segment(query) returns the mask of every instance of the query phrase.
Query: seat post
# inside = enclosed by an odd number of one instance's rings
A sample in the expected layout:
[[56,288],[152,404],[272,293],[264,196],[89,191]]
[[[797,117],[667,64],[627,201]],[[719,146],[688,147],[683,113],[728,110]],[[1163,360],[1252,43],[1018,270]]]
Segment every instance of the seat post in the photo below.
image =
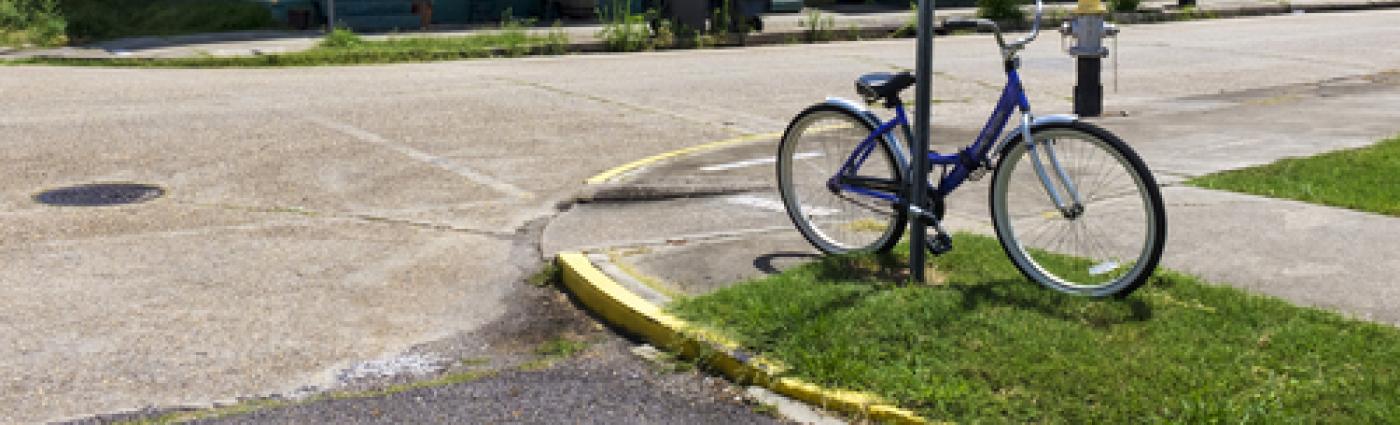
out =
[[902,101],[898,93],[888,96],[886,96],[884,106],[885,108],[892,109],[902,104]]

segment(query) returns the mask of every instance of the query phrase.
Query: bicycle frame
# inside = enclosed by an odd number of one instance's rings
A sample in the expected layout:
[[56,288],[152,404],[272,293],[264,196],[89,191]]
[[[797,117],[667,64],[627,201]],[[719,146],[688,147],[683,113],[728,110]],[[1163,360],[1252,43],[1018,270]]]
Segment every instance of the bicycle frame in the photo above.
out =
[[[993,143],[996,137],[1002,133],[1013,112],[1018,108],[1023,112],[1022,132],[1028,132],[1031,120],[1029,102],[1024,92],[1019,75],[1014,68],[1007,68],[1008,81],[994,110],[974,142],[954,154],[946,155],[931,151],[926,154],[931,165],[952,166],[940,179],[934,191],[935,195],[941,197],[948,195],[967,180],[976,167],[988,163],[993,148],[1001,145],[1015,135],[1009,135],[999,143]],[[901,128],[906,138],[912,138],[903,104],[895,103],[895,118],[883,123],[856,147],[847,159],[841,170],[829,183],[843,190],[898,203],[905,202],[898,195],[902,188],[875,179],[856,177],[856,172],[868,158],[882,138],[894,136],[890,133],[897,127]],[[899,139],[894,138],[896,145]]]

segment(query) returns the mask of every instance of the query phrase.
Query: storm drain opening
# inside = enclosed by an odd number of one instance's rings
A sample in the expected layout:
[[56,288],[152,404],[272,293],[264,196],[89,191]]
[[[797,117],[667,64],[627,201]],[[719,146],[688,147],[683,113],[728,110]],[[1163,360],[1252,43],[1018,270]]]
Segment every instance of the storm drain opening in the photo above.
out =
[[36,194],[32,198],[39,203],[55,206],[109,206],[130,204],[146,202],[162,196],[165,192],[162,188],[152,185],[129,183],[95,183],[53,189]]

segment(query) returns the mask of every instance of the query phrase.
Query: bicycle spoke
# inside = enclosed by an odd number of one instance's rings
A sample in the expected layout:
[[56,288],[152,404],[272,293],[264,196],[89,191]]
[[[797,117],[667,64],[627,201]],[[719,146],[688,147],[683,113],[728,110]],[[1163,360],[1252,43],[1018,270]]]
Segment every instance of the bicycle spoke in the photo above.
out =
[[[855,117],[843,111],[819,110],[809,113],[804,113],[785,135],[780,147],[780,159],[802,164],[780,164],[780,189],[786,205],[803,235],[825,252],[887,248],[900,235],[895,227],[903,226],[902,216],[898,216],[890,202],[855,192],[842,190],[833,191],[828,182],[842,173],[848,161],[861,152],[860,146],[871,130]],[[857,168],[845,175],[881,179],[898,179],[897,169],[887,145],[877,143]]]
[[1161,235],[1150,230],[1155,223],[1151,209],[1160,208],[1160,195],[1147,193],[1148,188],[1119,146],[1100,138],[1096,134],[1076,129],[1080,123],[1055,129],[1037,131],[1036,139],[1055,152],[1064,179],[1055,180],[1056,188],[1068,192],[1069,185],[1075,187],[1082,210],[1061,210],[1052,204],[1031,161],[1041,160],[1038,155],[1031,155],[1027,146],[1018,143],[1001,161],[993,180],[993,220],[1000,238],[1017,267],[1028,277],[1048,287],[1071,293],[1100,296],[1132,289],[1143,282],[1160,255]]

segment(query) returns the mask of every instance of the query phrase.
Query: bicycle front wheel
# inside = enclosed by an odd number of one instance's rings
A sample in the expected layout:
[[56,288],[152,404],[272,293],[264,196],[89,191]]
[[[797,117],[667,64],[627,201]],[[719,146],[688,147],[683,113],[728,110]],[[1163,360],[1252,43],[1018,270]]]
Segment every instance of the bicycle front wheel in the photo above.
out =
[[[1071,294],[1098,297],[1127,295],[1147,281],[1160,259],[1166,237],[1165,211],[1158,186],[1143,161],[1123,142],[1107,131],[1086,123],[1075,122],[1033,128],[1032,135],[1036,142],[1034,148],[1018,137],[1009,144],[998,162],[990,189],[990,208],[997,235],[1006,254],[1026,277],[1048,288]],[[1050,197],[1046,182],[1062,197],[1065,208],[1059,208]]]
[[890,145],[883,139],[877,140],[872,150],[862,156],[855,151],[874,130],[871,124],[848,110],[822,104],[807,109],[797,116],[786,130],[780,145],[777,160],[777,176],[781,198],[791,220],[805,238],[822,252],[830,254],[858,251],[887,251],[897,242],[903,232],[905,220],[891,201],[846,190],[833,180],[853,156],[864,158],[852,176],[886,183],[894,188],[902,187],[901,168]]

